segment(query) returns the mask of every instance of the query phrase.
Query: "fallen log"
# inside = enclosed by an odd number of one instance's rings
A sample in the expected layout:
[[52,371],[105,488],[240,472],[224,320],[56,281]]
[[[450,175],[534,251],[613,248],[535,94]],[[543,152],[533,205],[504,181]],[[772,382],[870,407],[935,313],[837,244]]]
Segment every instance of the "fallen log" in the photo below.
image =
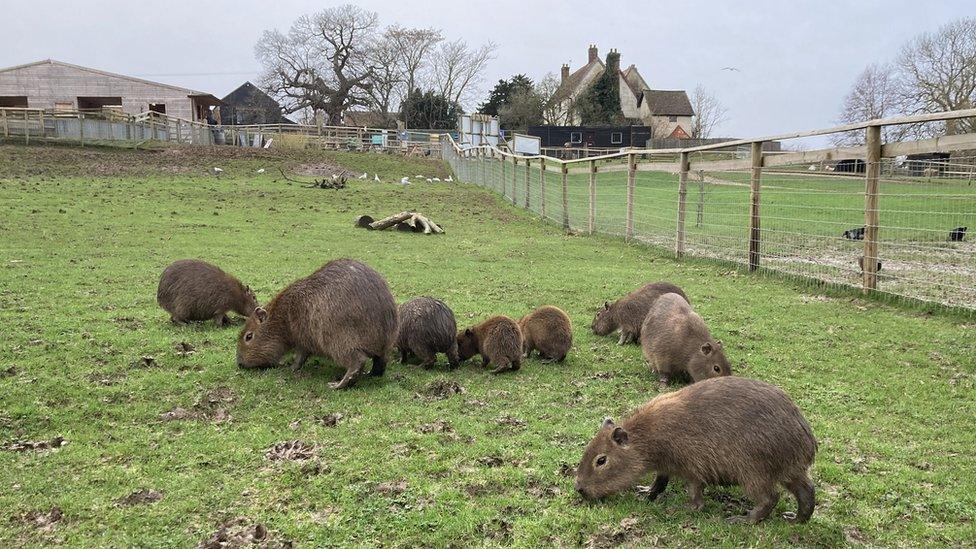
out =
[[443,234],[445,230],[422,214],[416,212],[404,211],[379,220],[374,220],[371,216],[365,215],[360,216],[356,219],[355,226],[372,230],[383,230],[394,226],[396,230],[403,231],[422,232],[425,234]]
[[374,222],[370,223],[368,227],[371,230],[382,230],[395,225],[412,217],[413,213],[405,211]]

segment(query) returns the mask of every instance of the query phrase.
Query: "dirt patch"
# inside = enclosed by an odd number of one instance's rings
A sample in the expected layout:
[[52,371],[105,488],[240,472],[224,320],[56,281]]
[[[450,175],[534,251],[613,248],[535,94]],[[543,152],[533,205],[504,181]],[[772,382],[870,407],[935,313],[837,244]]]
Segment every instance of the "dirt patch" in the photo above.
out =
[[297,167],[293,172],[299,175],[317,177],[326,177],[330,179],[334,176],[338,178],[353,179],[362,175],[362,173],[355,173],[347,170],[335,164],[326,162],[303,164]]
[[178,356],[184,357],[189,356],[195,354],[196,350],[192,345],[186,342],[181,341],[174,343],[174,350]]
[[237,397],[232,390],[226,387],[221,386],[212,390],[204,392],[196,401],[191,408],[176,407],[169,411],[160,414],[159,418],[163,421],[173,421],[193,419],[210,420],[216,422],[227,422],[232,420],[228,410],[237,401]]
[[442,420],[437,420],[437,421],[420,425],[417,429],[417,431],[423,434],[438,433],[455,433],[454,429],[449,422]]
[[117,317],[112,320],[121,327],[127,330],[131,331],[138,330],[144,327],[144,323],[140,320],[136,318],[130,317]]
[[316,445],[301,440],[282,441],[265,451],[265,458],[272,461],[300,461],[309,460],[315,457],[318,449]]
[[116,506],[131,506],[155,503],[163,498],[163,492],[149,489],[141,489],[116,500]]
[[496,424],[503,426],[515,427],[520,428],[525,426],[526,422],[523,420],[509,415],[505,415],[500,417],[496,419]]
[[4,446],[4,450],[14,452],[43,451],[57,449],[67,444],[67,441],[62,437],[58,436],[50,440],[42,441],[14,441]]
[[378,484],[374,489],[376,493],[384,495],[398,495],[403,493],[408,489],[408,484],[405,480],[401,480],[393,482],[387,482]]
[[466,389],[457,382],[452,380],[440,379],[429,383],[419,392],[415,396],[420,399],[429,401],[446,399],[456,395],[465,393]]
[[255,547],[264,549],[289,548],[296,546],[292,541],[282,539],[267,529],[263,523],[254,523],[244,518],[235,518],[218,525],[217,531],[207,539],[197,544],[197,549],[218,549],[248,547]]
[[317,420],[323,426],[332,428],[337,426],[340,421],[344,418],[344,415],[340,413],[334,412],[321,417]]
[[576,466],[565,462],[562,462],[557,470],[557,474],[564,477],[575,477],[577,473],[577,469]]
[[57,506],[53,506],[48,510],[44,511],[40,510],[35,510],[29,511],[21,516],[21,521],[26,524],[31,526],[43,532],[48,532],[54,529],[56,523],[60,522],[63,518],[63,512],[61,508]]
[[629,517],[621,520],[619,524],[614,526],[606,525],[601,527],[599,531],[588,539],[585,547],[592,548],[603,548],[614,547],[623,544],[636,544],[636,538],[640,535],[639,520],[633,517]]

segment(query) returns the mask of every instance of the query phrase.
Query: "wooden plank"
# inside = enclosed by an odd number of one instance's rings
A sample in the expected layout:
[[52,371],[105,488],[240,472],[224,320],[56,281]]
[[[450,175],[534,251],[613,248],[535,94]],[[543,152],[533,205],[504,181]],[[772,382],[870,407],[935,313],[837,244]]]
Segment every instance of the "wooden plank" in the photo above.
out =
[[562,220],[564,230],[569,230],[570,226],[568,206],[568,167],[564,164],[562,167],[562,176],[561,180],[562,188]]
[[881,149],[881,158],[915,154],[944,153],[965,150],[976,149],[976,133],[965,133],[967,134],[947,135],[929,139],[884,144]]
[[627,239],[632,239],[634,232],[634,195],[636,175],[636,155],[630,154],[628,158],[628,168],[626,207],[626,228],[625,235]]
[[593,234],[595,230],[595,202],[596,204],[595,188],[597,169],[596,161],[590,161],[589,188],[588,228],[588,233]]
[[802,151],[779,154],[767,155],[764,161],[764,167],[774,167],[790,165],[815,164],[826,161],[833,161],[842,159],[857,158],[862,159],[866,158],[866,148],[862,146],[857,147],[840,147],[807,151]]
[[689,153],[681,153],[679,163],[680,168],[679,175],[678,200],[677,222],[676,235],[676,253],[679,257],[683,255],[685,251],[685,221],[687,202],[687,183],[689,168]]
[[689,169],[697,171],[699,170],[710,171],[743,171],[751,169],[752,165],[752,161],[748,159],[712,160],[712,161],[699,159],[690,162]]
[[637,164],[637,171],[650,172],[680,173],[680,162],[647,162],[643,164]]
[[879,217],[878,206],[882,143],[881,142],[881,126],[871,126],[866,129],[866,142],[867,154],[865,184],[865,207],[864,211],[865,229],[862,266],[863,274],[863,293],[869,293],[877,288],[878,229]]
[[751,161],[752,169],[750,183],[750,229],[749,252],[749,270],[754,271],[759,267],[761,255],[761,227],[760,206],[761,174],[763,165],[762,142],[754,142],[751,148]]
[[544,219],[546,216],[546,169],[547,159],[543,157],[540,160],[541,164],[540,173],[540,201],[541,215]]

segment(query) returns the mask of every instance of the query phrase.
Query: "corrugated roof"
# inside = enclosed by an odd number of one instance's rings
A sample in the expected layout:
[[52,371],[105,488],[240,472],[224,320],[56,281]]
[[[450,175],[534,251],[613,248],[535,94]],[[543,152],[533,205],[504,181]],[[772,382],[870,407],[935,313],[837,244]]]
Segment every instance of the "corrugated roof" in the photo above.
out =
[[97,69],[72,64],[51,59],[48,59],[0,69],[0,73],[21,69],[38,65],[47,64],[71,68],[110,77],[133,81],[154,86],[167,88],[185,92],[189,95],[208,96],[212,94],[178,86],[146,80],[135,77],[104,71]]
[[694,116],[694,111],[687,94],[684,90],[654,90],[646,89],[644,92],[644,99],[648,104],[650,110],[654,115],[665,116]]

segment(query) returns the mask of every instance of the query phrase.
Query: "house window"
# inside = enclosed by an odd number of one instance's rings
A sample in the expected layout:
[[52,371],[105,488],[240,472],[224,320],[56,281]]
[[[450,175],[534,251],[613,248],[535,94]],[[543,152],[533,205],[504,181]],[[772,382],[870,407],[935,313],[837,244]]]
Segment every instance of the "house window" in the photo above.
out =
[[570,142],[573,143],[582,143],[582,132],[571,132],[571,137]]
[[677,116],[671,115],[673,116],[669,116],[669,122],[677,122]]
[[0,108],[28,108],[28,98],[25,96],[0,96]]
[[622,132],[612,132],[611,135],[611,144],[622,144]]
[[149,103],[148,108],[149,111],[154,112],[161,114],[166,114],[166,107],[164,103]]

